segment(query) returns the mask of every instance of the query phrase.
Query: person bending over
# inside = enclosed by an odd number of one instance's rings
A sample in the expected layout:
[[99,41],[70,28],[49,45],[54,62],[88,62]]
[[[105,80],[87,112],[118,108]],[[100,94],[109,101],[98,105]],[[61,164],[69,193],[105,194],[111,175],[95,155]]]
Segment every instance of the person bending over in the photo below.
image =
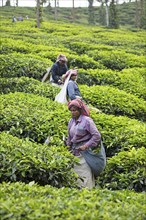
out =
[[62,84],[63,84],[62,77],[62,75],[66,73],[68,70],[67,63],[67,59],[65,55],[61,54],[57,57],[57,59],[55,63],[54,63],[51,69],[53,82],[59,85]]

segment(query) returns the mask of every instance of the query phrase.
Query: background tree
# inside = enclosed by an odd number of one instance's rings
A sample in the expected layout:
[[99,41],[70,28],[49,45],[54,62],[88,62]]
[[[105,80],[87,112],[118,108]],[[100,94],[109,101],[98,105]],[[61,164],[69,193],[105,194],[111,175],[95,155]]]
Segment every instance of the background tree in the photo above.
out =
[[105,11],[104,4],[102,1],[101,4],[99,11],[99,23],[102,25],[106,25],[105,16]]
[[72,0],[72,19],[73,23],[75,19],[75,13],[74,0]]
[[95,20],[93,19],[95,19],[94,10],[93,4],[94,0],[88,0],[89,4],[88,8],[89,16],[88,20],[89,24],[95,24]]
[[109,11],[108,4],[109,0],[105,0],[105,4],[106,16],[106,25],[108,28],[109,24]]
[[37,0],[36,12],[37,22],[37,28],[40,28],[41,14],[40,0]]
[[116,14],[118,14],[117,11],[116,7],[115,0],[112,0],[109,7],[109,27],[112,28],[119,28],[119,26],[118,15]]
[[141,23],[140,21],[141,25],[140,27],[144,29],[146,29],[146,1],[145,0],[141,0]]
[[[98,0],[96,1],[101,3],[100,10],[101,11],[100,18],[101,24],[104,24],[105,23],[108,28],[109,24],[109,7],[108,6],[109,0]],[[104,12],[104,5],[105,7],[105,16],[103,16]]]
[[135,20],[135,24],[136,28],[141,28],[146,26],[146,13],[145,15],[146,9],[146,0],[144,3],[144,0],[136,0],[136,7]]
[[5,6],[11,6],[10,0],[7,0]]
[[55,0],[55,20],[58,20],[58,16],[57,5],[57,0]]

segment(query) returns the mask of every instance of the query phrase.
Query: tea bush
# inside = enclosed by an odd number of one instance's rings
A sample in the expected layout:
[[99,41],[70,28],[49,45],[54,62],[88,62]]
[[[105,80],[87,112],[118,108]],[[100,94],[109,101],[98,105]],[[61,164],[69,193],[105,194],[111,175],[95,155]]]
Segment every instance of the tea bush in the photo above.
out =
[[39,81],[32,78],[24,77],[16,77],[12,78],[1,78],[0,81],[1,86],[0,91],[1,95],[3,93],[5,94],[11,92],[22,92],[36,94],[40,96],[43,96],[50,99],[54,100],[56,95],[59,93],[60,89],[57,87],[55,87],[48,83],[44,83],[40,82]]
[[126,92],[113,87],[107,86],[98,86],[100,85],[95,86],[91,86],[89,87],[85,85],[81,85],[80,88],[81,94],[83,94],[83,99],[85,99],[87,103],[89,103],[95,107],[96,107],[104,112],[104,113],[118,115],[127,115],[127,116],[132,118],[136,118],[140,120],[145,120],[146,110],[146,103],[144,100],[137,97],[131,94],[127,94]]
[[146,163],[145,158],[146,152],[146,148],[143,147],[138,149],[133,148],[129,151],[123,151],[116,155],[111,158],[108,159],[106,168],[100,178],[99,176],[99,181],[101,181],[101,185],[109,189],[115,190],[120,189],[134,189],[134,190],[139,192],[144,191],[146,190],[146,184],[145,169]]
[[141,67],[146,67],[146,65],[145,56],[140,56],[128,53],[127,53],[123,50],[124,51],[114,50],[112,52],[110,51],[102,51],[96,52],[95,50],[93,55],[92,53],[92,57],[96,60],[101,62],[100,63],[104,65],[106,67],[113,70],[121,70],[126,68]]
[[19,139],[8,134],[4,132],[0,134],[0,141],[1,149],[0,147],[1,163],[1,168],[0,175],[1,179],[0,182],[6,181],[6,182],[10,181],[12,182],[21,181],[27,183],[34,181],[41,185],[49,184],[53,186],[59,187],[68,186],[75,186],[76,175],[72,168],[74,163],[77,159],[71,154],[70,154],[68,150],[61,146],[57,147],[58,146],[50,146],[37,144],[27,140]]
[[146,99],[145,76],[146,70],[146,68],[130,68],[120,71],[115,71],[108,69],[105,70],[101,69],[91,70],[93,69],[84,70],[86,69],[79,69],[79,72],[78,83],[83,84],[85,84],[89,86],[96,85],[111,85],[125,91],[125,92],[133,94],[141,98],[142,98]]
[[[44,143],[47,136],[58,138],[61,140],[63,135],[67,135],[67,125],[69,120],[71,116],[66,106],[53,101],[49,99],[31,94],[21,93],[10,93],[5,95],[1,95],[1,117],[0,123],[1,131],[7,131],[11,134],[18,137],[27,137],[39,143]],[[107,155],[109,156],[113,155],[117,152],[121,151],[121,149],[125,149],[129,148],[134,147],[138,148],[142,146],[146,146],[145,139],[145,127],[144,123],[124,117],[116,117],[111,115],[107,115],[102,113],[97,113],[93,110],[91,110],[91,116],[95,122],[98,128],[102,135],[103,140],[106,148],[107,148]]]
[[[17,36],[15,34],[12,40],[9,36],[9,38],[5,36],[4,35],[1,41],[2,41],[1,53],[3,54],[7,54],[15,52],[16,53],[28,54],[30,53],[34,55],[40,53],[40,58],[44,52],[52,52],[50,53],[54,56],[50,56],[51,60],[52,60],[56,59],[57,55],[63,51],[65,53],[71,53],[71,51],[60,44],[58,45],[54,43],[55,45],[50,44],[50,42],[48,39],[44,39],[44,37],[42,36],[40,36],[41,40],[37,39],[37,43],[36,40],[37,37],[38,39],[38,35],[36,35],[35,40],[32,40],[32,36],[31,34],[29,35],[24,37],[23,40]],[[31,37],[31,41],[30,39]]]
[[145,123],[143,123],[133,119],[130,119],[127,117],[122,116],[116,117],[112,115],[103,114],[103,113],[98,114],[93,111],[91,111],[91,116],[93,119],[98,128],[102,135],[103,141],[106,148],[106,153],[108,157],[115,155],[115,153],[125,150],[130,150],[132,147],[139,148],[143,146],[146,147],[145,136],[146,136]]
[[[1,66],[0,71],[2,88],[1,92],[6,94],[1,95],[0,125],[1,133],[2,168],[1,174],[4,181],[23,181],[30,184],[26,185],[21,183],[11,184],[4,183],[0,186],[5,186],[2,190],[4,196],[2,200],[3,208],[1,212],[3,219],[48,219],[48,215],[52,219],[122,219],[144,219],[145,215],[144,202],[144,194],[134,194],[132,190],[141,191],[145,190],[144,169],[144,159],[146,143],[145,138],[146,133],[144,120],[145,108],[145,72],[145,31],[134,32],[122,29],[115,30],[94,26],[85,26],[48,21],[41,23],[41,29],[35,28],[36,22],[32,19],[22,22],[11,23],[7,16],[7,20],[2,18],[1,33]],[[78,82],[92,87],[80,86],[89,105],[93,105],[99,109],[91,109],[91,115],[101,134],[107,155],[107,165],[104,172],[97,181],[101,186],[112,190],[80,190],[73,189],[76,176],[72,170],[75,158],[65,149],[62,137],[67,134],[67,125],[71,115],[66,106],[53,101],[55,96],[59,89],[50,87],[51,85],[39,82],[46,72],[46,68],[52,65],[59,53],[63,53],[67,56],[69,68],[77,67],[79,71]],[[49,186],[40,187],[33,183],[37,182],[42,185],[49,184],[53,186],[63,187],[59,190]],[[50,145],[41,145],[49,135]],[[132,191],[119,190],[127,188]],[[92,86],[97,84],[107,86]],[[13,137],[9,134],[20,138]],[[117,114],[117,116],[109,114]]]
[[28,137],[33,140],[40,143],[44,143],[44,142],[48,135],[62,138],[63,132],[65,132],[67,127],[67,118],[69,115],[69,111],[65,112],[67,106],[62,106],[62,105],[49,99],[39,96],[31,94],[23,93],[10,93],[5,95],[1,95],[1,119],[0,126],[2,131],[7,130],[13,135],[20,137]]
[[1,184],[1,219],[13,220],[20,219],[24,220],[27,219],[36,219],[45,220],[64,219],[77,220],[82,219],[86,220],[89,219],[93,220],[98,219],[117,220],[121,220],[125,219],[134,220],[136,219],[141,220],[145,218],[145,195],[126,190],[118,191],[114,191],[97,189],[89,190],[85,189],[79,190],[75,189],[65,188],[58,189],[54,187],[48,186],[39,186],[33,182],[27,184],[16,182],[18,183],[5,183]]
[[9,55],[2,55],[0,56],[1,60],[1,66],[0,73],[1,77],[11,78],[12,77],[19,77],[23,76],[32,77],[36,79],[41,80],[43,76],[46,72],[46,68],[47,68],[52,65],[52,62],[48,60],[42,60],[34,58],[32,57],[34,56],[28,57],[21,54],[11,54]]

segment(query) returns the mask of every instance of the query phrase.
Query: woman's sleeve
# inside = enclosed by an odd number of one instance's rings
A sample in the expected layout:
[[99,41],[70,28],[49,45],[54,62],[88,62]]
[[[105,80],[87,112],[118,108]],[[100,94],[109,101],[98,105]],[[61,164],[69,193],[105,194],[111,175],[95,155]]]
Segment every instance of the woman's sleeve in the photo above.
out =
[[58,67],[55,65],[53,65],[52,68],[52,77],[54,81],[54,82],[58,82],[59,78],[57,75],[58,71]]
[[89,140],[86,144],[87,147],[94,147],[98,145],[100,143],[101,139],[101,135],[98,130],[93,120],[89,117],[87,117],[87,121],[86,126],[87,131],[91,134],[91,138]]
[[66,142],[67,146],[71,146],[71,142],[70,131],[70,125],[71,121],[69,121],[68,126],[68,134],[67,141]]
[[74,84],[71,82],[69,82],[67,88],[67,92],[70,99],[72,100],[76,99],[75,93]]

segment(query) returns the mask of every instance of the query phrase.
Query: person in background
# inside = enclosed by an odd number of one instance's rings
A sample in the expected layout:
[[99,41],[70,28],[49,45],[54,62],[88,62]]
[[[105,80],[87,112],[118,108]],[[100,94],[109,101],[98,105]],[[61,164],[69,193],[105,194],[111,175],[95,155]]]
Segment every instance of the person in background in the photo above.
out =
[[66,73],[68,70],[67,63],[67,59],[65,55],[61,54],[57,57],[57,59],[55,63],[54,63],[51,69],[53,82],[59,85],[63,84],[62,77],[62,75]]
[[20,16],[16,19],[19,21],[23,21],[23,17],[21,16]]
[[12,17],[12,22],[16,22],[17,20],[15,16]]
[[77,99],[82,99],[80,91],[78,85],[76,81],[78,72],[75,68],[75,70],[71,69],[70,70],[69,69],[63,77],[64,81],[69,77],[69,80],[67,86],[67,95],[69,99],[69,100],[73,100],[79,98]]
[[95,185],[95,180],[94,175],[91,169],[87,163],[83,155],[82,154],[85,150],[94,148],[98,148],[97,147],[101,140],[101,136],[95,124],[88,114],[83,114],[86,112],[84,108],[84,105],[82,105],[82,101],[78,99],[76,99],[71,101],[68,104],[68,108],[70,111],[72,115],[72,119],[69,121],[68,126],[68,135],[66,143],[73,155],[79,158],[79,164],[76,164],[74,167],[75,172],[77,173],[79,177],[78,181],[79,187],[86,187],[90,189],[94,187]]

